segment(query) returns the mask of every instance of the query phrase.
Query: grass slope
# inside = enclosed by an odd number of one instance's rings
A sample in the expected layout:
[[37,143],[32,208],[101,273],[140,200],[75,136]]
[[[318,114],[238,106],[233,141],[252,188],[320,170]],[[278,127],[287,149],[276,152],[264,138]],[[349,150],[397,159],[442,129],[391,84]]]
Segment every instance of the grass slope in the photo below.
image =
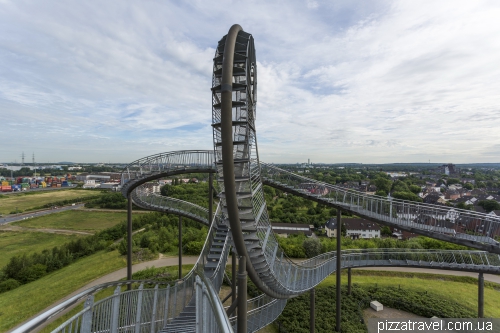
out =
[[[353,270],[352,281],[353,284],[364,285],[371,285],[400,287],[405,289],[431,293],[458,303],[465,307],[473,311],[477,311],[477,298],[478,294],[477,285],[477,280],[469,277],[457,277],[434,274],[391,272],[373,272],[376,274],[370,274],[370,271],[363,271],[358,275]],[[485,283],[484,298],[484,311],[485,317],[500,318],[500,309],[497,304],[500,304],[500,285],[492,283]],[[320,283],[319,287],[326,287],[335,285],[336,277],[332,275]],[[347,286],[347,276],[342,278],[342,284]]]
[[59,201],[72,199],[80,197],[89,197],[98,195],[101,193],[94,191],[76,190],[58,190],[34,192],[30,192],[6,195],[0,198],[0,214],[9,214],[17,209],[20,211],[24,211],[50,203]]
[[13,256],[24,253],[40,252],[45,249],[51,249],[56,246],[66,243],[80,236],[74,235],[65,235],[36,232],[14,232],[8,231],[4,232],[0,231],[0,247],[1,251],[0,260],[0,268],[4,267]]
[[123,221],[126,221],[126,212],[106,212],[98,211],[72,210],[34,218],[12,223],[13,225],[17,225],[23,227],[41,229],[45,228],[84,231],[99,231],[113,226]]
[[117,251],[107,252],[102,251],[80,260],[71,265],[50,274],[38,280],[5,293],[0,294],[0,332],[4,332],[46,308],[58,300],[97,278],[126,266],[125,260],[119,255]]

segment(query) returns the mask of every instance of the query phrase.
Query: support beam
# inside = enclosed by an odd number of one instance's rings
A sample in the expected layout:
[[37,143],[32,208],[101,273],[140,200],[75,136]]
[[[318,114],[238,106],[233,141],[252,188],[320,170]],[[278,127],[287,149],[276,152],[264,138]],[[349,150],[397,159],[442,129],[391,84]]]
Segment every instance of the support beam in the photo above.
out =
[[351,295],[351,268],[348,268],[348,295]]
[[336,266],[336,332],[340,332],[341,327],[340,322],[341,324],[341,210],[337,208],[337,228],[336,232],[337,240],[337,244],[336,251],[337,249]]
[[209,173],[209,186],[208,201],[209,205],[208,209],[209,219],[208,218],[209,224],[211,224],[213,217],[213,173]]
[[179,216],[178,229],[178,241],[179,245],[178,256],[178,261],[179,269],[178,278],[181,279],[182,277],[182,216]]
[[314,333],[315,331],[315,288],[312,288],[310,291],[310,333]]
[[[127,280],[132,280],[132,201],[131,194],[130,192],[127,196]],[[127,287],[128,290],[131,290],[131,284],[128,284]]]
[[237,295],[236,289],[237,274],[236,267],[237,263],[236,252],[234,248],[233,247],[232,258],[232,282],[231,286],[232,288],[232,303],[235,303]]
[[478,318],[484,318],[484,278],[483,273],[479,273],[478,280]]
[[237,333],[247,333],[247,283],[246,260],[246,256],[241,256],[239,260],[238,269],[238,303],[237,308]]

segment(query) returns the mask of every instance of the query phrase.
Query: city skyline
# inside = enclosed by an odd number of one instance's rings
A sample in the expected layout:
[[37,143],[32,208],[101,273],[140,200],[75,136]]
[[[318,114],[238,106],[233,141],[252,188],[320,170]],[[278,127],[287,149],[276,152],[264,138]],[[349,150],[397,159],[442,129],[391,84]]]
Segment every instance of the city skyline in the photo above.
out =
[[37,161],[107,162],[126,163],[151,154],[175,150],[212,148],[211,117],[211,92],[212,61],[219,36],[224,35],[232,24],[238,23],[255,37],[258,66],[257,128],[260,158],[265,162],[294,163],[310,159],[319,163],[358,163],[371,164],[400,162],[473,163],[500,163],[500,84],[497,60],[500,55],[499,24],[500,5],[492,1],[462,2],[455,1],[431,2],[344,1],[333,3],[317,1],[291,1],[285,6],[274,2],[234,3],[230,2],[177,4],[171,1],[62,3],[2,0],[0,4],[0,66],[2,73],[0,77],[0,162],[19,161],[23,150],[29,158],[34,151]]

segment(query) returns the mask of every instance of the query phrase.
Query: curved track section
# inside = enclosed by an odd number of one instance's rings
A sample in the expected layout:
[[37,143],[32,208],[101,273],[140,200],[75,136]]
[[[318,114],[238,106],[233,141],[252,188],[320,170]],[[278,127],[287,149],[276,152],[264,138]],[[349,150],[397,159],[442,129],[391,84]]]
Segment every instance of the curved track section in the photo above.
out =
[[[311,289],[336,270],[349,267],[386,266],[409,266],[500,274],[500,244],[494,239],[500,235],[500,219],[487,215],[366,195],[311,180],[259,162],[255,125],[257,85],[257,67],[253,37],[235,24],[219,43],[214,57],[212,91],[212,102],[213,135],[215,154],[211,151],[183,151],[153,155],[136,161],[127,166],[122,175],[122,194],[144,208],[183,215],[208,224],[207,212],[200,207],[153,194],[146,183],[151,180],[178,174],[198,172],[218,172],[221,203],[210,225],[209,233],[198,262],[186,278],[176,282],[174,296],[169,302],[171,288],[160,301],[156,294],[143,299],[144,289],[137,291],[137,298],[127,301],[130,307],[119,311],[120,301],[116,302],[116,295],[107,299],[107,305],[97,309],[91,305],[71,320],[76,320],[76,326],[90,323],[87,331],[103,331],[135,327],[135,331],[143,330],[168,332],[193,331],[210,327],[210,331],[233,331],[217,296],[221,285],[231,241],[239,254],[246,257],[248,275],[264,294],[249,301],[249,332],[255,331],[273,321],[282,310],[287,299]],[[262,179],[270,185],[356,214],[384,224],[393,225],[424,235],[493,252],[471,251],[440,251],[388,249],[341,251],[341,267],[336,267],[337,252],[326,253],[297,264],[284,255],[272,231],[264,198]],[[143,309],[153,309],[151,315],[156,316],[161,303],[173,312],[164,315],[161,329],[157,329],[155,318],[141,318]],[[94,317],[97,323],[104,317],[107,321],[101,326],[94,325]],[[123,311],[128,321],[119,323]],[[118,316],[109,315],[116,307]],[[127,318],[135,316],[135,324]]]
[[165,177],[189,173],[211,173],[215,172],[213,151],[207,150],[184,150],[157,154],[145,157],[135,161],[126,166],[122,172],[121,183],[122,184],[121,193],[126,197],[137,187],[149,181]]
[[148,183],[144,183],[136,188],[131,194],[132,199],[136,205],[144,209],[173,214],[189,218],[205,225],[210,226],[209,215],[208,209],[202,207],[185,201],[160,195],[152,191],[152,186]]
[[[255,127],[256,105],[256,64],[253,37],[247,33],[238,25],[234,25],[219,42],[214,59],[212,87],[212,120],[214,144],[220,187],[223,191],[222,196],[223,211],[227,213],[228,221],[238,254],[247,257],[247,267],[248,275],[258,288],[268,295],[275,298],[288,298],[310,289],[334,270],[324,262],[312,268],[296,264],[284,257],[271,228],[263,193]],[[494,252],[500,253],[499,243],[493,239],[493,235],[500,232],[500,223],[493,218],[489,219],[484,216],[448,209],[443,217],[438,208],[395,200],[393,205],[389,199],[376,197],[370,198],[345,191],[332,191],[335,199],[328,201],[331,205],[354,212],[358,215],[386,224],[404,225],[418,233]],[[264,172],[268,179],[277,179],[279,173],[274,172],[267,166]],[[328,192],[309,192],[307,196],[315,198]],[[286,182],[284,188],[294,187]],[[282,186],[277,182],[268,182],[277,186]],[[284,179],[292,179],[291,173]]]
[[450,207],[420,203],[376,196],[350,190],[333,185],[324,183],[289,172],[269,164],[261,163],[262,171],[262,176],[264,183],[284,191],[313,200],[332,207],[338,208],[379,223],[396,227],[430,237],[491,252],[500,254],[500,225],[500,217]]

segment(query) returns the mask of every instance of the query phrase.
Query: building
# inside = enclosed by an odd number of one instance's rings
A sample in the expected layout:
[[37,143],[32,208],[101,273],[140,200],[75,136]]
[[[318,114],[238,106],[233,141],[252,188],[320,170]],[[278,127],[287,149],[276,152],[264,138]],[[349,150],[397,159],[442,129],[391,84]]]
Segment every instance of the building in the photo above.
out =
[[[356,218],[346,218],[341,221],[344,223],[346,230],[346,236],[353,239],[364,238],[381,238],[380,229],[379,225],[373,222],[364,219]],[[325,225],[325,229],[328,237],[336,237],[337,223],[335,218],[331,218]]]
[[288,237],[288,235],[293,234],[304,234],[310,238],[313,234],[314,226],[306,224],[284,223],[272,223],[272,231],[276,234],[281,237]]
[[392,228],[392,237],[394,237],[398,239],[399,240],[407,240],[418,236],[417,234],[403,230],[398,229],[396,228]]
[[96,181],[92,179],[87,179],[89,180],[85,180],[85,184],[81,187],[85,189],[88,188],[96,188],[100,187],[101,184],[100,183],[96,183]]

